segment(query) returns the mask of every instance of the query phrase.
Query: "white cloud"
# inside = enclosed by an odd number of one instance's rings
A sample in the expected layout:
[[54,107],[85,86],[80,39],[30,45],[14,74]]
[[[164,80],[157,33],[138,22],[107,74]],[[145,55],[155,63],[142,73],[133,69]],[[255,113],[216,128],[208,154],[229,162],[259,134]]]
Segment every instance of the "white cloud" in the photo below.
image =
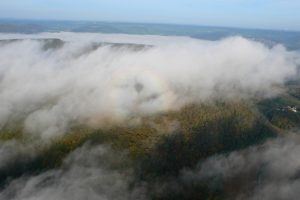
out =
[[[138,116],[176,109],[188,103],[203,102],[216,98],[228,99],[237,98],[251,98],[257,95],[268,97],[277,94],[285,81],[296,74],[296,54],[285,50],[281,45],[269,48],[260,43],[252,41],[239,37],[234,37],[212,42],[180,37],[147,36],[71,33],[44,33],[36,35],[0,34],[0,39],[27,38],[58,38],[68,41],[64,46],[58,49],[43,50],[43,41],[27,40],[17,41],[0,46],[0,124],[4,125],[11,120],[24,119],[26,132],[39,134],[43,137],[50,137],[64,133],[71,123],[76,123],[100,127],[108,122],[120,122],[125,119]],[[155,45],[150,48],[137,50],[128,46],[117,47],[113,46],[103,46],[92,50],[91,45],[98,42],[129,43]]]
[[104,145],[96,146],[86,145],[77,149],[66,158],[62,167],[58,169],[47,171],[38,175],[23,177],[13,180],[5,189],[0,192],[0,198],[10,200],[80,200],[84,199],[95,200],[108,200],[145,199],[144,191],[142,187],[130,188],[130,184],[133,178],[131,168],[125,169],[111,166],[117,166],[126,163],[126,155],[114,152],[112,149]]

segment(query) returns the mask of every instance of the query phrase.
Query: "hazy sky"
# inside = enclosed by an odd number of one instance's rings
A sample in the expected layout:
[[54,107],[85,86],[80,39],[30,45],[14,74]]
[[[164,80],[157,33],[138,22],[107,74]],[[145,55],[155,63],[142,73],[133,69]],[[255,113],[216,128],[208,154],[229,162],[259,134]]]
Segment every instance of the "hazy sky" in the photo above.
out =
[[147,22],[152,22],[207,25],[227,26],[248,27],[265,28],[288,29],[300,30],[300,0],[0,0],[0,18],[54,19],[89,20],[112,21]]

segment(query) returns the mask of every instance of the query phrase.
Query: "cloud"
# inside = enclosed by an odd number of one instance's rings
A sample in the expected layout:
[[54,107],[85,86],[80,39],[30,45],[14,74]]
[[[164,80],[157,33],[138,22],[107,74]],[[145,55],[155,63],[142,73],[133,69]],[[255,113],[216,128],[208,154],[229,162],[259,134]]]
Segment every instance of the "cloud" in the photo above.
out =
[[6,142],[1,141],[0,144],[0,170],[4,169],[8,167],[13,164],[16,160],[20,161],[24,161],[29,160],[35,157],[36,156],[35,145],[34,146],[32,142],[31,145],[26,145],[17,141],[13,140],[10,141],[6,141]]
[[[227,194],[234,193],[234,199],[264,199],[268,200],[275,199],[298,199],[299,195],[300,181],[299,182],[300,160],[299,158],[300,148],[299,144],[300,140],[300,136],[291,133],[290,135],[271,140],[262,145],[251,147],[245,150],[233,152],[228,155],[218,155],[207,159],[206,161],[200,162],[196,170],[184,170],[180,178],[184,182],[200,182],[205,181],[207,185],[212,185],[216,179],[223,184],[223,188]],[[230,188],[234,190],[234,192],[230,191]]]
[[46,200],[50,199],[57,200],[80,200],[84,199],[97,200],[110,200],[145,199],[144,191],[142,187],[134,187],[129,184],[132,183],[133,176],[130,167],[123,169],[121,167],[126,165],[126,154],[114,152],[110,147],[104,145],[94,146],[86,144],[86,145],[76,150],[66,158],[61,168],[47,171],[38,175],[23,177],[13,180],[0,194],[0,199],[15,200]]
[[[205,102],[214,99],[227,99],[263,97],[269,97],[278,94],[282,85],[296,73],[298,55],[294,52],[289,52],[281,45],[269,48],[260,43],[238,37],[229,38],[218,41],[205,41],[182,37],[142,36],[113,34],[55,33],[44,33],[35,35],[0,34],[0,39],[24,39],[1,44],[0,51],[0,123],[2,127],[14,121],[24,121],[25,131],[47,138],[63,134],[73,123],[97,127],[105,126],[107,122],[116,123],[141,116],[177,109],[189,103]],[[57,38],[65,41],[62,46],[54,48],[45,47],[45,40],[29,40],[28,38],[38,39],[45,38]],[[136,46],[131,44],[144,44],[149,46]],[[106,43],[120,43],[117,45],[110,45]],[[128,45],[119,45],[123,43]]]

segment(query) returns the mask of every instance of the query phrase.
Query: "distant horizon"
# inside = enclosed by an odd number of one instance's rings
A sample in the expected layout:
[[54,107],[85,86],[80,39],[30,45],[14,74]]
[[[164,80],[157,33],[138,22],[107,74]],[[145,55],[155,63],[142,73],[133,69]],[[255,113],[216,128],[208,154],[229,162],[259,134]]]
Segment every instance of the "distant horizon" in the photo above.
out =
[[268,31],[289,32],[299,32],[300,34],[300,29],[285,29],[267,28],[253,27],[233,26],[216,25],[206,24],[188,24],[168,22],[156,22],[128,21],[120,21],[122,20],[116,21],[102,20],[82,19],[48,19],[44,18],[40,19],[34,18],[22,18],[4,17],[0,17],[0,22],[3,21],[8,21],[6,22],[13,21],[21,21],[52,22],[78,22],[99,23],[110,23],[131,24],[152,25],[168,25],[181,26],[202,27],[213,28],[234,29],[253,30],[264,31]]

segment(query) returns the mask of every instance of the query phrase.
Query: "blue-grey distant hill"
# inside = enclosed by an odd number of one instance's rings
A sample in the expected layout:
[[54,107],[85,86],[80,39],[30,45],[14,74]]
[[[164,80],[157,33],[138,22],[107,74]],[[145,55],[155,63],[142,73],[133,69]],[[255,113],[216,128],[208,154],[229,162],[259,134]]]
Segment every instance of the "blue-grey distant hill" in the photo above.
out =
[[211,27],[205,26],[183,25],[161,24],[124,23],[110,22],[73,21],[63,21],[15,20],[2,19],[0,22],[0,33],[22,33],[29,34],[43,32],[51,32],[66,31],[75,32],[112,33],[135,34],[160,35],[165,35],[188,36],[195,38],[211,40],[217,40],[225,37],[238,35],[260,41],[271,46],[280,43],[284,45],[291,50],[300,50],[300,32],[292,31],[265,30],[253,29],[228,28],[224,27]]

